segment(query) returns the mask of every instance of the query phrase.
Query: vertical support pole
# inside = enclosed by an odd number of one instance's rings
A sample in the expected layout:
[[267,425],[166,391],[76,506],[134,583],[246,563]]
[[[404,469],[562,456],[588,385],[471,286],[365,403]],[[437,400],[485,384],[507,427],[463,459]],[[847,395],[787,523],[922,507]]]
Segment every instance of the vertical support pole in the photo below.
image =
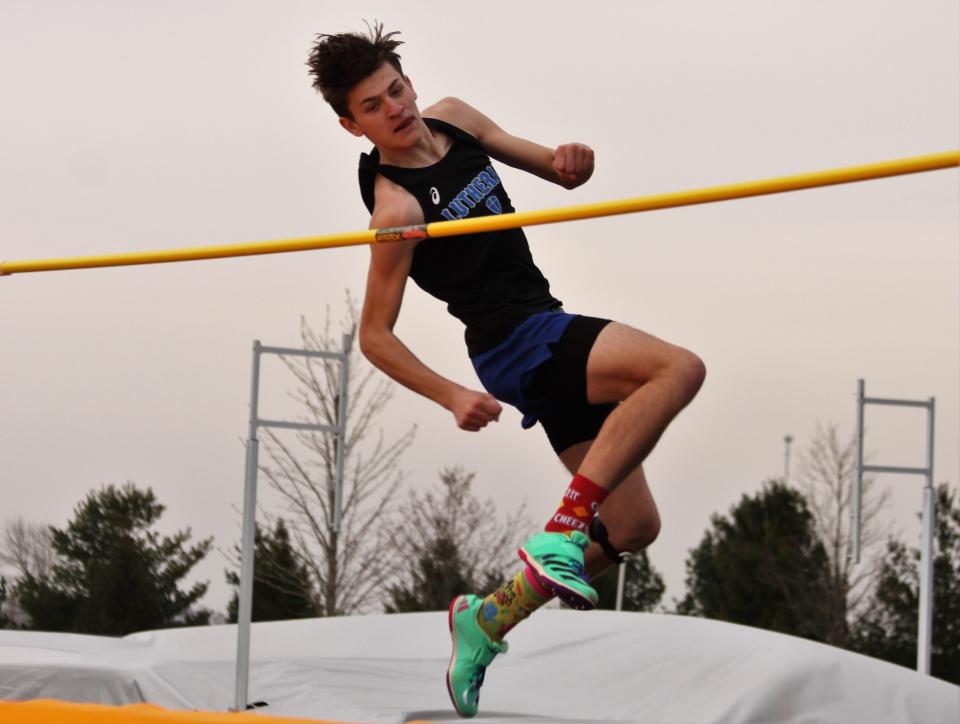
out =
[[337,441],[334,516],[333,528],[334,532],[339,533],[341,528],[342,513],[343,477],[347,431],[346,423],[347,417],[347,402],[349,383],[349,357],[352,340],[352,336],[345,333],[342,337],[342,352],[338,410],[337,415]]
[[856,431],[856,467],[855,471],[853,497],[851,513],[851,556],[854,563],[859,563],[861,550],[861,508],[862,498],[864,419],[864,396],[865,384],[863,378],[857,380],[857,408]]
[[616,611],[621,611],[623,606],[623,600],[625,585],[626,570],[630,560],[630,559],[626,557],[618,567],[618,577],[615,608]]
[[261,344],[257,339],[253,345],[253,355],[249,427],[246,452],[240,584],[238,612],[238,634],[235,697],[235,711],[245,711],[248,703],[248,689],[250,638],[252,613],[256,494],[258,463],[258,403]]
[[783,477],[785,486],[790,484],[790,448],[793,438],[789,433],[784,436],[784,473]]
[[934,398],[930,398],[928,406],[928,435],[926,480],[923,492],[923,500],[920,587],[918,619],[918,638],[917,671],[923,674],[930,674],[932,627],[933,568],[933,545],[936,498],[933,482],[934,414]]

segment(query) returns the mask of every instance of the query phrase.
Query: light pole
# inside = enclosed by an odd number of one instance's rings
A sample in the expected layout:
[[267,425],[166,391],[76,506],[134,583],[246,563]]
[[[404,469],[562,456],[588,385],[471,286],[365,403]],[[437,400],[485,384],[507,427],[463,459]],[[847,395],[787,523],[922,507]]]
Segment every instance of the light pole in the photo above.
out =
[[786,434],[783,439],[784,441],[784,476],[783,474],[784,484],[789,485],[790,475],[790,446],[793,440],[792,435]]

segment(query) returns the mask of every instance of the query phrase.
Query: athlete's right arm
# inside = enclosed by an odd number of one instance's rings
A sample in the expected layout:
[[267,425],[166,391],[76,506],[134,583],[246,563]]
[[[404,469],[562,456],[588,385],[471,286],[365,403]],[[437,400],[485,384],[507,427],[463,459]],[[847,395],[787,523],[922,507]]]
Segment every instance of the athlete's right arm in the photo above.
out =
[[[371,248],[371,257],[359,331],[360,350],[374,365],[405,387],[436,402],[452,412],[459,428],[475,432],[498,418],[502,407],[491,395],[466,388],[436,373],[417,358],[393,332],[398,317],[416,243],[412,240],[374,244]],[[371,221],[370,228],[383,228],[423,223],[422,212],[414,199],[405,192],[399,193],[394,189],[383,188],[384,184],[377,184],[377,202]]]

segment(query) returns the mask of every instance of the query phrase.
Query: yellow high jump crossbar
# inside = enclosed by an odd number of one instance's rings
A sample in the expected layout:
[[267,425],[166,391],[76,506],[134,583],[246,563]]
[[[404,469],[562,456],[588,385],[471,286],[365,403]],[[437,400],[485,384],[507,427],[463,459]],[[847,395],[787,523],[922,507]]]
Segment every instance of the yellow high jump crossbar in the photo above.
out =
[[160,263],[290,252],[371,244],[401,240],[435,238],[670,208],[779,193],[930,171],[960,166],[960,150],[955,150],[876,163],[670,193],[542,210],[435,222],[427,224],[277,240],[226,245],[40,260],[0,261],[0,276],[21,273]]

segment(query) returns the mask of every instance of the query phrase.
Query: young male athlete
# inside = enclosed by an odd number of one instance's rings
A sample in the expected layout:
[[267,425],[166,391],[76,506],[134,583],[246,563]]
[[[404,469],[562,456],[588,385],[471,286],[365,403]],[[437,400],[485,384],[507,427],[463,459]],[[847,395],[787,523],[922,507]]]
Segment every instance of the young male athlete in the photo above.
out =
[[[564,312],[532,258],[522,229],[437,239],[407,240],[373,245],[359,332],[361,349],[371,362],[401,384],[449,409],[460,428],[476,432],[499,418],[502,400],[520,409],[525,429],[540,421],[554,450],[573,478],[544,530],[530,538],[518,552],[524,564],[515,577],[487,596],[460,595],[450,604],[449,617],[453,651],[447,674],[447,688],[459,715],[475,715],[485,670],[497,654],[506,651],[505,633],[555,595],[576,609],[592,609],[598,597],[589,580],[627,553],[642,550],[658,536],[660,520],[641,465],[672,418],[691,401],[705,378],[704,364],[692,353],[623,324]],[[570,143],[551,149],[509,134],[482,113],[456,98],[446,98],[420,111],[411,81],[402,71],[395,37],[376,23],[367,34],[319,35],[307,62],[316,87],[335,110],[344,129],[373,143],[373,152],[361,156],[359,172],[362,197],[372,215],[370,227],[379,229],[514,212],[491,158],[572,190],[587,181],[594,171],[594,152],[584,144]],[[448,311],[464,323],[466,348],[486,392],[465,387],[434,372],[393,334],[408,277],[448,305]]]

